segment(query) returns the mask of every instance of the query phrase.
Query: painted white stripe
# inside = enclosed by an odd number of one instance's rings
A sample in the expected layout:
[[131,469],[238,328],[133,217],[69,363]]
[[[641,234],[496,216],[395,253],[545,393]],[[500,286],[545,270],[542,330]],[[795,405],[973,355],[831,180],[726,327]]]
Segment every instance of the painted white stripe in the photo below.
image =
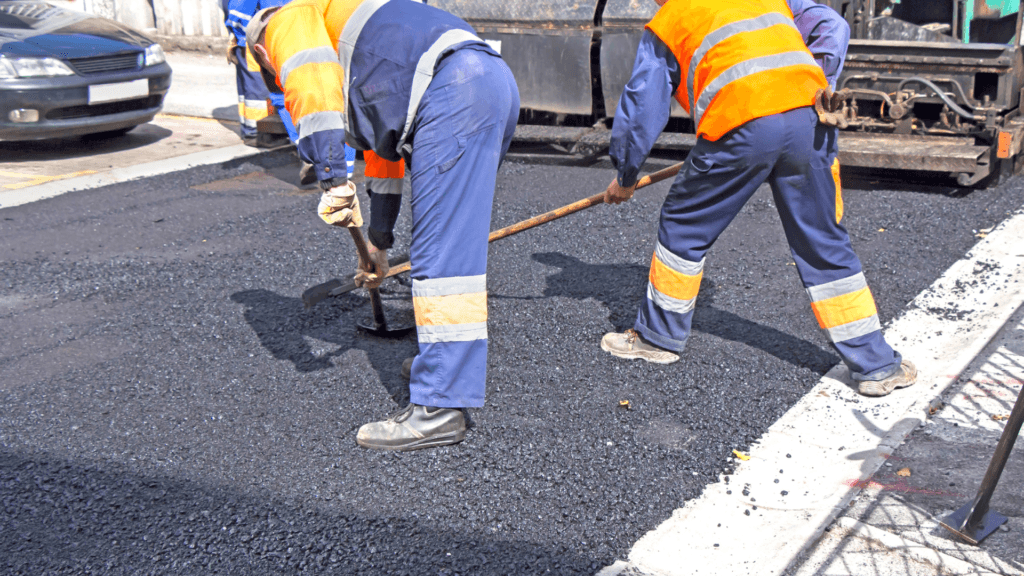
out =
[[271,149],[257,149],[241,144],[233,146],[200,152],[125,168],[114,169],[106,172],[58,181],[13,191],[0,191],[0,209],[17,206],[62,195],[70,192],[81,191],[179,171],[199,166],[217,164],[290,147],[290,144]]
[[864,288],[868,286],[866,279],[862,273],[858,273],[852,276],[817,286],[806,287],[806,291],[812,302],[816,302],[832,298],[851,293]]
[[486,291],[486,274],[473,276],[450,277],[420,280],[413,280],[412,293],[413,297],[434,297],[461,294],[471,294]]
[[381,194],[402,195],[404,184],[404,180],[400,178],[379,178],[371,177],[367,179],[367,187],[373,192],[377,194]]
[[344,114],[337,111],[326,111],[307,115],[301,118],[298,123],[297,128],[300,140],[315,133],[331,130],[344,129]]
[[294,70],[304,65],[312,63],[337,63],[339,62],[337,53],[331,48],[326,46],[321,46],[300,51],[288,58],[282,66],[279,75],[281,85],[286,85],[287,77]]
[[793,51],[755,58],[739,63],[729,68],[720,74],[703,89],[696,103],[696,109],[693,116],[698,127],[705,111],[719,91],[729,84],[742,78],[759,73],[779,68],[804,64],[817,65],[810,53],[805,51]]
[[[344,72],[344,91],[347,96],[351,83],[351,62],[356,42],[368,20],[372,17],[374,13],[390,0],[364,0],[354,11],[346,22],[338,39],[337,52],[339,60]],[[348,117],[345,117],[347,130]]]
[[656,245],[655,255],[662,263],[678,273],[690,276],[696,276],[702,272],[706,259],[702,259],[699,263],[686,260],[676,255],[671,252],[659,242]]
[[411,91],[405,126],[396,146],[396,150],[400,151],[409,133],[421,100],[427,89],[432,79],[437,60],[444,51],[460,43],[475,40],[483,42],[480,38],[468,31],[455,29],[447,31],[441,35],[421,57],[418,61]]
[[652,284],[648,283],[647,294],[647,298],[657,306],[663,310],[680,314],[686,314],[694,309],[696,298],[685,300],[676,299],[666,295],[654,288]]
[[796,29],[795,23],[786,15],[779,13],[769,13],[753,18],[734,22],[721,27],[710,33],[705,37],[700,46],[694,53],[691,59],[687,77],[687,91],[691,113],[694,109],[694,79],[698,65],[715,45],[737,34],[750,32],[781,24],[786,24]]
[[873,316],[831,328],[826,330],[827,335],[832,342],[842,342],[866,335],[882,329],[877,314]]
[[418,340],[421,344],[428,343],[461,342],[487,339],[487,333],[486,322],[477,323],[431,326],[417,326],[417,332]]
[[[755,574],[769,576],[782,574],[802,551],[811,545],[859,493],[861,485],[873,475],[913,429],[920,425],[930,403],[955,381],[1024,302],[1024,253],[1019,242],[1024,235],[1024,212],[1005,221],[916,298],[885,332],[885,338],[918,367],[918,384],[881,398],[859,397],[845,365],[836,366],[750,448],[750,460],[737,463],[727,485],[724,480],[707,486],[702,495],[674,512],[671,518],[639,540],[628,555],[629,561],[601,570],[601,576],[620,574],[628,569],[662,576]],[[977,282],[975,267],[984,263],[987,281]]]

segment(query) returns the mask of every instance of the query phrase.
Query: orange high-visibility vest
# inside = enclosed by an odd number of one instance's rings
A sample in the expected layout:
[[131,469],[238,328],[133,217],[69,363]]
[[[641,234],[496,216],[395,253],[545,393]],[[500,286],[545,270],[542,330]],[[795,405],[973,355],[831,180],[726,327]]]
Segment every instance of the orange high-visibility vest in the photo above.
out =
[[372,151],[368,150],[363,152],[365,165],[364,170],[364,176],[370,178],[399,179],[404,178],[405,165],[403,160],[391,161],[382,158]]
[[693,120],[698,135],[714,141],[750,120],[812,105],[816,90],[828,87],[823,71],[814,60],[794,22],[787,0],[669,0],[646,26],[672,51],[681,69],[681,81],[675,97]]

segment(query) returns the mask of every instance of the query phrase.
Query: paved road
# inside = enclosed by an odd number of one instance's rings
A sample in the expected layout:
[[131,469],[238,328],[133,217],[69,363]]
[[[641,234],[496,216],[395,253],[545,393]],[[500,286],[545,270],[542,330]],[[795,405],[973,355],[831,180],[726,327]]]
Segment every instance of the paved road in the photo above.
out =
[[[598,352],[601,333],[630,325],[645,281],[664,184],[639,192],[635,201],[619,207],[600,207],[493,245],[490,253],[490,347],[487,408],[471,412],[475,427],[461,446],[408,454],[382,454],[357,448],[354,429],[399,407],[408,395],[398,373],[401,360],[415,351],[414,337],[388,342],[356,333],[352,324],[368,314],[367,299],[356,293],[305,312],[298,297],[305,287],[353,269],[354,257],[343,233],[327,228],[313,216],[316,194],[295,189],[293,157],[283,153],[67,195],[1,211],[0,362],[0,568],[12,573],[99,574],[509,574],[589,574],[623,556],[635,541],[727,469],[732,448],[744,449],[838,362],[809,311],[767,190],[760,191],[710,253],[691,340],[683,361],[667,367],[617,361]],[[976,243],[975,231],[992,227],[1021,206],[1023,183],[1017,178],[998,188],[967,193],[939,187],[895,190],[873,182],[846,183],[846,218],[885,323]],[[612,177],[607,169],[510,164],[501,168],[492,227],[504,225],[601,190]],[[383,291],[392,317],[411,319],[408,283],[391,279]],[[399,222],[399,249],[408,243],[408,209]]]

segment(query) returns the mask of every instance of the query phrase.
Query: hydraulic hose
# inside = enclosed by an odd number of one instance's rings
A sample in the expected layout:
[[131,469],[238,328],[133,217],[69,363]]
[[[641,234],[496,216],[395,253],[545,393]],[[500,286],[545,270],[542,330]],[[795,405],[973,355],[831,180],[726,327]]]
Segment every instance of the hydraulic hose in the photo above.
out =
[[916,82],[924,85],[931,90],[953,111],[962,118],[973,121],[984,121],[985,117],[975,115],[961,107],[933,82],[923,77],[910,77],[901,81],[897,87],[897,91],[902,90],[905,85],[912,82]]

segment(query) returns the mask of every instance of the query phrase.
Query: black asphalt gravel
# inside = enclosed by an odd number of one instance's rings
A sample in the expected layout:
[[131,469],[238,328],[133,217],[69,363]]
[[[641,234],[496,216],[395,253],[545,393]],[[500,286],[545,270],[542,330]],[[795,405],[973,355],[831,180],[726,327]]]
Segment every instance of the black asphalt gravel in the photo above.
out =
[[[356,447],[354,430],[395,410],[408,399],[399,364],[416,350],[414,335],[393,342],[356,333],[354,322],[370,315],[366,297],[356,292],[305,311],[299,297],[305,288],[354,269],[354,252],[346,232],[329,228],[315,217],[317,194],[290,185],[297,169],[291,154],[279,154],[71,194],[0,212],[0,574],[590,574],[624,556],[634,542],[729,468],[731,450],[747,448],[838,360],[813,318],[784,240],[770,193],[758,192],[709,255],[692,335],[683,361],[665,367],[614,359],[598,350],[602,334],[631,325],[643,289],[666,183],[638,192],[635,200],[618,207],[601,206],[492,245],[488,276],[490,293],[488,406],[470,413],[474,426],[462,445],[405,454],[371,452]],[[1002,186],[971,192],[935,187],[915,189],[871,182],[846,183],[846,219],[885,323],[978,241],[974,232],[994,226],[1024,204],[1020,178]],[[492,229],[601,191],[613,177],[608,167],[560,167],[507,162],[500,171]],[[395,279],[384,286],[385,305],[395,320],[411,320],[408,282]],[[399,251],[408,247],[407,209],[399,224]]]

